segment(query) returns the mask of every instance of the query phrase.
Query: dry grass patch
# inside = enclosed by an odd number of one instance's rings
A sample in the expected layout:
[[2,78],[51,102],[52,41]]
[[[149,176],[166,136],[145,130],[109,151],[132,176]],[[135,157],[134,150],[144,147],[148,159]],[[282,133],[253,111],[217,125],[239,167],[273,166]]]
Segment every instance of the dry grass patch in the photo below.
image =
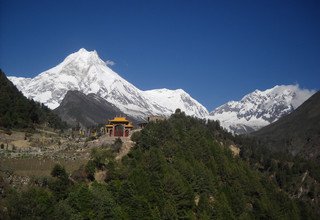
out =
[[12,170],[16,175],[27,176],[37,176],[35,177],[44,176],[50,176],[51,171],[53,167],[56,163],[58,163],[62,165],[66,168],[67,172],[71,173],[79,168],[81,164],[86,164],[87,160],[85,159],[78,159],[74,160],[64,159],[59,159],[53,160],[55,159],[33,158],[20,158],[16,159],[2,159],[0,163],[0,169],[3,170]]

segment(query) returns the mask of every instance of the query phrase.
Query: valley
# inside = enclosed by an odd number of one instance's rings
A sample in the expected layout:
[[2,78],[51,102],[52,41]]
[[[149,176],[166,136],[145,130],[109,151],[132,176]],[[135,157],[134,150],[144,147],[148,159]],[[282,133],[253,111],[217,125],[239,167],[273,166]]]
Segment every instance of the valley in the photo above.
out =
[[[1,70],[0,121],[0,197],[0,218],[22,218],[26,212],[19,214],[24,205],[20,206],[15,203],[15,198],[20,198],[21,202],[42,203],[34,194],[41,193],[53,204],[46,213],[38,213],[33,216],[58,216],[62,214],[59,206],[61,202],[68,204],[68,219],[83,210],[69,203],[71,197],[82,198],[79,187],[87,193],[85,197],[100,201],[100,190],[104,196],[108,194],[116,211],[95,210],[93,215],[111,215],[117,219],[132,217],[140,219],[144,216],[192,216],[200,219],[204,216],[231,218],[245,216],[249,218],[265,215],[275,218],[282,213],[282,209],[289,210],[284,215],[293,219],[319,215],[317,208],[320,202],[319,147],[319,93],[312,90],[302,89],[297,85],[277,86],[263,91],[257,90],[245,96],[239,101],[231,101],[210,112],[182,89],[172,90],[165,89],[141,91],[115,73],[95,53],[82,49],[66,58],[61,64],[30,79],[8,77]],[[92,202],[87,211],[80,214],[81,218],[89,218]],[[134,201],[142,207],[149,206],[150,210],[136,209]],[[165,197],[169,202],[171,210],[161,202]],[[53,110],[32,99],[49,104]],[[153,213],[153,209],[158,209],[161,214]],[[250,185],[252,189],[242,189],[246,185]],[[104,200],[102,207],[110,204]],[[130,199],[124,201],[121,194]],[[32,198],[24,195],[31,192]],[[137,201],[136,196],[144,199]],[[82,207],[84,202],[78,201]],[[201,203],[208,204],[202,207]]]
[[320,27],[320,1],[279,1],[275,0],[261,1],[162,1],[100,1],[72,1],[68,0],[42,1],[32,0],[24,1],[0,0],[0,220],[252,220],[320,220],[320,214]]

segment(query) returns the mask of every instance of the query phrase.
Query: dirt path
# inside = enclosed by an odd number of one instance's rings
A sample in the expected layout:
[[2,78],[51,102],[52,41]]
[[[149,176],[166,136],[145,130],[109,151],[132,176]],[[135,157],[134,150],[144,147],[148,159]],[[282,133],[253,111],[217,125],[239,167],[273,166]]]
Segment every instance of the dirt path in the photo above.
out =
[[123,157],[129,153],[131,149],[134,145],[134,142],[130,140],[125,142],[124,141],[122,148],[121,148],[119,153],[118,154],[115,159],[118,161],[122,159]]
[[40,129],[36,129],[37,131],[45,133],[54,135],[58,135],[58,133],[51,131]]
[[125,140],[124,141],[123,145],[115,159],[118,161],[122,159],[124,156],[128,154],[133,146],[134,146],[135,142],[131,141],[131,137],[133,133],[141,131],[141,129],[136,129],[134,130],[133,130],[129,137]]

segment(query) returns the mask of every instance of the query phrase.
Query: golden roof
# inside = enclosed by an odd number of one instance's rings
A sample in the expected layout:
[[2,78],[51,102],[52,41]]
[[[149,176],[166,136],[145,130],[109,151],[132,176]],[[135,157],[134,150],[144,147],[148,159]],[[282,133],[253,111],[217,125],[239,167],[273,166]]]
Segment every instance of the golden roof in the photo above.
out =
[[128,125],[125,125],[126,128],[133,128],[133,126],[130,122]]
[[124,117],[116,117],[113,119],[108,121],[111,122],[130,122]]
[[113,127],[113,125],[109,124],[107,124],[106,127]]

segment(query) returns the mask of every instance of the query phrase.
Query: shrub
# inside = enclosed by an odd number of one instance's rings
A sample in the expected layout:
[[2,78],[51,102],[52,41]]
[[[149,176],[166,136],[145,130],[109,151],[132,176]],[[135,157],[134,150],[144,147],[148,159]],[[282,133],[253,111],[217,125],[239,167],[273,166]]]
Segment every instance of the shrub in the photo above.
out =
[[139,143],[140,141],[141,136],[141,132],[139,131],[135,132],[131,135],[131,140],[134,142]]
[[108,162],[108,158],[109,160],[112,156],[112,153],[106,149],[97,148],[93,148],[91,152],[91,159],[93,162],[95,166],[95,167],[100,168],[104,167]]
[[115,140],[112,146],[113,151],[118,153],[120,150],[123,144],[122,140],[119,138],[115,139]]
[[[86,166],[82,165],[81,164],[80,168],[74,171],[71,176],[75,181],[80,182],[85,182],[87,177],[88,177],[88,175],[87,164]],[[94,170],[93,173],[94,175]]]
[[51,176],[56,177],[62,180],[64,180],[68,178],[68,174],[67,174],[65,169],[62,165],[58,164],[56,164],[53,168],[51,172]]
[[95,169],[96,167],[94,161],[90,160],[89,160],[86,165],[85,169],[87,176],[88,179],[92,181],[94,180]]

